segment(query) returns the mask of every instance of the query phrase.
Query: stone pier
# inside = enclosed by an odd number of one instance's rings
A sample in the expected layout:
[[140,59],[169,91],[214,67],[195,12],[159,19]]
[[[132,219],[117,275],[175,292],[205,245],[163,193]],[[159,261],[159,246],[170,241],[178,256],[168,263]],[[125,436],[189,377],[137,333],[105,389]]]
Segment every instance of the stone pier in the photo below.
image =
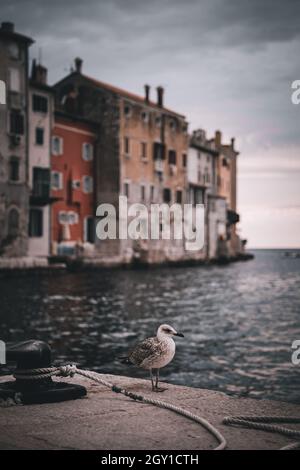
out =
[[[77,400],[51,404],[4,407],[0,407],[0,449],[65,449],[128,450],[132,449],[157,450],[177,449],[182,450],[194,450],[213,449],[217,444],[214,438],[199,425],[170,411],[134,401],[86,379],[76,376],[71,379],[55,379],[61,381],[77,383],[85,386],[88,391],[87,397]],[[207,419],[226,437],[229,449],[277,449],[294,441],[281,435],[265,432],[222,425],[223,417],[230,415],[280,415],[288,417],[300,416],[300,405],[296,405],[268,400],[244,399],[231,397],[219,392],[194,388],[164,384],[168,389],[162,393],[152,393],[148,381],[124,377],[106,375],[106,379],[135,393],[151,396],[182,407]],[[0,382],[11,380],[11,377],[1,377]],[[285,425],[300,430],[300,426]]]

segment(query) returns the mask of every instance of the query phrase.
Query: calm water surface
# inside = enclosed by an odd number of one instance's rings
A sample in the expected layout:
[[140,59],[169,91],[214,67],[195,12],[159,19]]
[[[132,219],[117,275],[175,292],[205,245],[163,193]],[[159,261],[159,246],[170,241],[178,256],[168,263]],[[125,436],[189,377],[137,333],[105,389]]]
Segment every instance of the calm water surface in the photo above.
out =
[[300,403],[300,366],[291,365],[291,342],[300,338],[300,259],[285,258],[282,251],[265,251],[255,251],[256,260],[223,266],[191,268],[170,268],[142,270],[112,270],[92,272],[30,274],[0,279],[0,338],[6,341],[15,341],[35,338],[47,341],[52,346],[55,363],[78,362],[80,366],[98,371],[144,377],[145,372],[119,364],[115,358],[126,353],[127,349],[138,340],[153,334],[160,323],[168,322],[185,334],[185,338],[177,340],[177,353],[173,362],[162,371],[162,376],[170,382],[224,391],[236,395],[278,399]]

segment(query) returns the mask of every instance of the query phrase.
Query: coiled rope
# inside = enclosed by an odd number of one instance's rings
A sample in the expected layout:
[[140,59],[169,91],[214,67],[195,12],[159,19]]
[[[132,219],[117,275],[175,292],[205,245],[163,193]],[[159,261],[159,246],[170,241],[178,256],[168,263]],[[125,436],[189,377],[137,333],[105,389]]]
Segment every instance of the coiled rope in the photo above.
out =
[[219,444],[214,450],[222,450],[226,448],[227,443],[224,437],[215,427],[202,417],[167,402],[146,397],[133,393],[110,382],[104,379],[102,374],[79,369],[74,365],[69,365],[65,366],[23,370],[15,370],[14,377],[18,380],[30,381],[43,380],[55,376],[72,377],[76,374],[80,375],[104,386],[112,390],[113,392],[122,394],[131,399],[147,404],[170,410],[199,424],[203,427],[216,438]]
[[[104,379],[102,374],[79,369],[74,365],[66,365],[64,366],[22,370],[15,370],[14,377],[18,380],[31,381],[40,380],[44,380],[53,376],[72,377],[77,374],[89,379],[108,388],[113,392],[122,394],[136,401],[147,404],[170,410],[199,424],[215,437],[219,444],[214,450],[222,450],[226,448],[227,444],[225,437],[210,423],[205,419],[180,407],[160,400],[154,399],[133,393],[110,382]],[[233,416],[233,417],[224,417],[223,424],[239,426],[281,434],[293,438],[300,438],[300,431],[272,424],[273,423],[300,423],[300,418],[290,418],[275,416]],[[282,450],[300,449],[300,441],[280,448]]]

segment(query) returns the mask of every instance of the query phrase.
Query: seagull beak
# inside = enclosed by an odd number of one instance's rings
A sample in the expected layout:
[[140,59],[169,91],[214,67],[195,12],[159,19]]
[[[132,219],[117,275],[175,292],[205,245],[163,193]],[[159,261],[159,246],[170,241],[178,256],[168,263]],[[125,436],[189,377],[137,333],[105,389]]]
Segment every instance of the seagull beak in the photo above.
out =
[[180,337],[184,337],[184,334],[182,333],[178,333],[178,332],[174,335]]

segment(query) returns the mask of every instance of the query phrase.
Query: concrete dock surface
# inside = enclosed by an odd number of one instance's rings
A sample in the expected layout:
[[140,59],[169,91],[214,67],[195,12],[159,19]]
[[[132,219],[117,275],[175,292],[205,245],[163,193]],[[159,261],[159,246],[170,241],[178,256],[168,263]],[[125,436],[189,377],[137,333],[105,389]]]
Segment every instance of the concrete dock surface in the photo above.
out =
[[[135,450],[139,449],[148,450],[196,450],[213,449],[218,442],[201,426],[168,410],[137,402],[76,375],[73,379],[54,379],[60,381],[77,383],[85,386],[88,392],[87,397],[76,400],[50,404],[4,407],[0,407],[0,449],[62,449]],[[300,405],[271,401],[230,397],[220,392],[166,384],[167,390],[162,393],[152,393],[149,381],[126,377],[106,375],[106,379],[135,393],[153,397],[179,406],[199,415],[209,421],[226,437],[229,449],[277,449],[294,441],[290,438],[267,432],[222,425],[223,417],[231,415],[277,415],[289,417],[300,417]],[[286,427],[300,430],[300,426],[287,424]],[[11,380],[11,377],[0,377],[1,382]]]

